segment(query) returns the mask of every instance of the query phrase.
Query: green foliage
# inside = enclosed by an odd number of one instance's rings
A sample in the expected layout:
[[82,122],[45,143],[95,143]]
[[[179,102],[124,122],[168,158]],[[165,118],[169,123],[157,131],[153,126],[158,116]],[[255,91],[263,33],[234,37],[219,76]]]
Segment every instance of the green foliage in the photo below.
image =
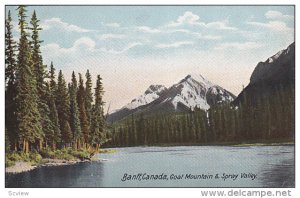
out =
[[50,81],[48,85],[47,83],[47,89],[49,94],[48,97],[48,105],[50,109],[50,113],[49,118],[51,119],[53,126],[53,134],[46,134],[46,137],[48,141],[52,146],[54,148],[56,148],[56,144],[61,142],[61,132],[60,128],[59,121],[58,113],[55,101],[56,86],[55,77],[55,69],[52,62],[51,62],[49,75],[50,77]]
[[[95,144],[99,147],[106,132],[105,127],[106,127],[103,113],[103,88],[100,76],[98,78],[95,96],[96,103],[93,107],[92,79],[88,69],[87,71],[85,87],[82,78],[80,74],[80,85],[78,88],[75,73],[74,71],[72,75],[72,80],[69,91],[61,69],[56,80],[55,73],[55,69],[51,61],[50,72],[47,71],[47,66],[43,64],[43,58],[40,47],[42,42],[39,37],[41,29],[37,15],[34,10],[30,20],[29,27],[27,21],[26,6],[20,6],[17,8],[18,14],[18,24],[20,32],[19,42],[17,43],[13,40],[12,29],[12,18],[9,10],[5,23],[5,81],[6,85],[5,90],[5,125],[6,151],[21,150],[27,153],[31,150],[35,149],[40,151],[44,147],[50,146],[54,149],[58,148],[71,147],[76,148],[87,147],[91,144]],[[57,154],[62,158],[71,158],[68,153],[57,151],[50,151],[43,154],[53,158]],[[96,120],[94,123],[93,133],[91,134],[92,114]]]
[[90,154],[88,151],[84,150],[72,150],[70,153],[71,155],[77,158],[81,159],[85,158],[89,158]]
[[58,150],[60,149],[54,150],[52,150],[49,148],[45,149],[44,148],[41,152],[41,156],[44,158],[58,159],[69,160],[73,160],[76,158],[71,154],[72,150],[70,149],[64,149]]
[[247,142],[294,141],[295,119],[295,106],[294,83],[284,85],[273,89],[272,95],[266,95],[262,92],[260,97],[253,99],[247,98],[240,104],[236,107],[228,104],[213,106],[207,112],[197,108],[187,113],[179,113],[161,114],[146,116],[142,114],[135,114],[117,123],[114,123],[108,137],[109,141],[105,146],[116,146],[120,147],[125,146],[150,145],[179,144],[187,145],[192,144],[222,144]]
[[92,105],[93,101],[92,84],[92,80],[91,75],[88,69],[85,76],[86,77],[85,88],[84,98],[86,113],[88,124],[89,130],[91,130],[92,120]]
[[19,161],[30,162],[32,164],[37,164],[41,163],[42,159],[42,156],[36,151],[35,151],[28,153],[20,152],[16,152],[6,153],[5,159],[6,163],[6,166],[10,166],[15,164],[15,162]]
[[13,161],[9,159],[6,158],[5,161],[5,167],[15,166],[13,165],[15,165],[15,161]]
[[97,77],[97,78],[95,90],[95,104],[93,105],[92,112],[92,116],[91,135],[91,143],[94,144],[102,144],[105,139],[106,131],[104,130],[105,128],[105,122],[103,106],[104,106],[103,97],[104,92],[103,88],[102,79],[99,74]]
[[38,164],[42,161],[42,157],[38,152],[34,151],[35,152],[30,152],[29,155],[30,162],[33,164]]
[[72,133],[69,122],[70,118],[70,100],[65,80],[61,70],[59,72],[57,83],[57,88],[55,93],[56,99],[56,104],[59,121],[60,129],[62,137],[62,141],[65,145],[72,142]]
[[81,130],[80,122],[79,117],[79,112],[77,100],[77,88],[78,90],[77,82],[74,70],[72,73],[72,81],[69,87],[70,105],[70,123],[71,129],[73,133],[73,136],[75,143],[82,137]]
[[107,149],[103,150],[103,149],[98,152],[100,153],[107,153],[105,154],[110,153],[114,153],[119,151],[115,149]]
[[81,159],[85,158],[89,158],[90,154],[87,150],[82,150],[84,149],[78,150],[74,150],[70,148],[60,149],[53,150],[49,148],[45,149],[44,149],[40,152],[42,157],[45,158],[57,159],[70,160]]
[[32,143],[43,138],[43,134],[41,122],[40,123],[41,118],[40,113],[38,107],[38,99],[36,85],[36,79],[34,75],[32,61],[33,59],[31,50],[25,29],[27,29],[26,16],[26,11],[25,6],[18,6],[19,16],[19,28],[21,33],[18,48],[17,71],[17,87],[16,104],[17,106],[16,110],[16,114],[18,126],[19,139],[27,144],[28,142]]
[[15,52],[16,50],[16,43],[13,39],[12,31],[13,27],[11,23],[12,21],[11,15],[9,10],[8,16],[5,22],[5,78],[6,85],[5,92],[5,115],[6,139],[6,143],[9,142],[9,145],[5,145],[10,146],[9,150],[13,150],[15,145],[18,140],[17,125],[17,119],[15,115],[17,106],[16,105],[16,90],[17,92],[16,79],[17,65]]
[[80,73],[79,75],[79,85],[77,95],[77,101],[79,109],[79,111],[80,123],[83,135],[84,141],[85,143],[89,143],[90,128],[90,124],[88,116],[88,113],[86,109],[86,103],[87,105],[85,94],[85,90],[82,77]]

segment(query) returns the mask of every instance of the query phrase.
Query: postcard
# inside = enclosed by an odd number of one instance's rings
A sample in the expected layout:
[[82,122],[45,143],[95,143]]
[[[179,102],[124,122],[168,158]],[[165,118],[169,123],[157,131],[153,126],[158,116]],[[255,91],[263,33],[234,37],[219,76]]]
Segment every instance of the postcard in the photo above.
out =
[[219,188],[295,188],[295,5],[5,5],[5,188],[122,188],[126,187]]

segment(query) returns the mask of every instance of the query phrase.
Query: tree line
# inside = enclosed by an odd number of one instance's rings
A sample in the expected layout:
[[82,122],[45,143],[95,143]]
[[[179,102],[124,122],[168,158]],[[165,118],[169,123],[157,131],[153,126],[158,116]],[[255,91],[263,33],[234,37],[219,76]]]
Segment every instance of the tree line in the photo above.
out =
[[79,72],[78,77],[73,70],[71,82],[67,83],[61,69],[56,79],[55,67],[51,61],[50,70],[49,72],[47,66],[43,64],[43,59],[40,48],[42,42],[39,37],[41,29],[35,10],[27,24],[27,15],[26,5],[17,7],[18,15],[18,24],[20,35],[18,42],[13,39],[11,14],[9,10],[5,22],[5,113],[5,127],[6,151],[22,151],[27,153],[32,150],[40,150],[46,147],[54,149],[58,148],[71,147],[75,149],[88,148],[95,147],[97,150],[106,140],[106,126],[103,108],[104,104],[103,97],[104,91],[101,77],[97,74],[96,85],[93,92],[92,83],[92,78],[89,70],[86,71],[85,80]]
[[104,145],[108,147],[115,146],[119,147],[124,146],[152,145],[171,144],[177,145],[192,144],[220,144],[233,143],[256,142],[272,142],[293,141],[295,128],[295,91],[294,82],[284,86],[280,85],[273,91],[271,95],[267,93],[261,93],[253,100],[245,94],[244,99],[237,105],[225,104],[212,107],[207,111],[196,108],[185,113],[169,114],[162,114],[146,116],[142,114],[134,114],[119,122],[112,125],[112,132],[109,137],[111,140]]

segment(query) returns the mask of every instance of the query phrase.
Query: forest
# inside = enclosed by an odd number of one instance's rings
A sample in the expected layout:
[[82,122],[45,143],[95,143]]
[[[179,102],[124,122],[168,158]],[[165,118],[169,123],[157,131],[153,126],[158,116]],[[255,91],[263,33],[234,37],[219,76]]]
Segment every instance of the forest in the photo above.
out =
[[54,64],[51,61],[50,68],[43,63],[43,57],[40,49],[42,41],[38,35],[42,29],[39,24],[39,20],[35,11],[32,14],[29,23],[27,21],[27,13],[26,6],[20,6],[17,8],[18,16],[19,40],[15,42],[12,31],[13,27],[12,23],[11,12],[8,11],[5,24],[5,134],[6,152],[18,151],[26,153],[33,151],[40,151],[45,148],[54,149],[72,148],[76,150],[93,148],[98,150],[101,144],[106,141],[106,127],[103,106],[104,106],[103,97],[104,91],[101,77],[97,74],[96,87],[92,88],[92,76],[88,69],[85,74],[85,79],[80,73],[76,74],[73,70],[71,83],[67,83],[61,69],[56,75]]
[[212,107],[207,111],[195,108],[186,113],[174,113],[151,115],[145,115],[141,113],[134,114],[116,123],[112,124],[113,133],[109,133],[111,141],[107,142],[104,146],[117,146],[121,147],[126,146],[151,145],[208,145],[236,144],[249,143],[261,143],[290,142],[294,142],[295,120],[295,89],[293,80],[289,80],[278,85],[271,84],[259,85],[261,90],[265,87],[273,87],[271,92],[261,93],[254,98],[244,94],[243,99],[237,104],[222,104]]

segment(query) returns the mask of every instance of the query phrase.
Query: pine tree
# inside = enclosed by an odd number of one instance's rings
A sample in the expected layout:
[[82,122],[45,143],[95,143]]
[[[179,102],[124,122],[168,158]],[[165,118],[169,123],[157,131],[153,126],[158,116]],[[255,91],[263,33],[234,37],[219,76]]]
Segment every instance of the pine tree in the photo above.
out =
[[50,114],[49,117],[53,125],[53,128],[54,132],[53,137],[48,138],[49,143],[51,144],[53,149],[56,149],[57,145],[57,144],[61,142],[61,133],[58,115],[58,111],[57,110],[55,97],[57,86],[55,80],[55,69],[52,62],[51,62],[49,75],[50,81],[47,87],[49,91],[48,104],[50,110]]
[[74,71],[73,70],[72,77],[72,81],[69,87],[70,103],[70,123],[71,129],[73,133],[73,137],[75,144],[75,148],[80,148],[81,146],[81,140],[82,136],[80,123],[79,116],[79,111],[77,101],[77,89],[78,89],[76,76]]
[[36,80],[34,76],[33,67],[31,64],[32,62],[32,55],[30,50],[30,46],[27,38],[27,34],[25,30],[27,26],[25,19],[26,19],[26,11],[25,6],[19,6],[18,9],[19,23],[20,33],[21,33],[19,42],[18,51],[19,51],[18,56],[17,89],[17,94],[16,98],[17,102],[17,118],[19,134],[20,138],[23,142],[23,151],[28,152],[29,150],[29,143],[33,143],[42,139],[43,137],[42,131],[42,127],[40,121],[41,117],[38,108],[38,99],[36,87]]
[[43,94],[44,90],[44,81],[46,77],[46,74],[45,67],[43,64],[40,48],[40,44],[44,41],[39,40],[39,31],[43,29],[39,27],[39,20],[37,19],[36,12],[34,11],[30,22],[31,26],[31,27],[27,28],[30,29],[32,31],[31,42],[30,40],[32,51],[32,62],[34,73],[36,78],[37,90],[40,97]]
[[88,126],[90,129],[91,131],[92,117],[92,105],[93,101],[92,84],[92,78],[90,72],[89,74],[89,70],[88,69],[85,75],[86,79],[85,86],[85,100],[84,98],[86,114],[88,122]]
[[83,75],[79,74],[79,85],[77,95],[77,101],[79,109],[79,115],[81,127],[82,133],[83,133],[84,141],[85,144],[89,144],[89,138],[90,132],[89,123],[87,115],[85,99],[85,90],[83,82],[82,76]]
[[63,146],[69,146],[72,141],[72,133],[69,122],[70,118],[70,99],[68,93],[67,86],[61,70],[60,69],[58,76],[56,94],[55,93],[56,99],[56,104],[59,121],[60,128],[62,139]]
[[7,137],[10,143],[11,150],[16,150],[18,141],[17,127],[16,110],[16,94],[17,90],[16,83],[16,71],[17,73],[16,57],[15,53],[16,49],[16,43],[13,39],[12,31],[13,27],[10,21],[12,21],[10,11],[8,11],[8,15],[5,24],[5,31],[6,29],[5,36],[5,80],[6,84],[5,95],[5,122]]
[[[31,26],[29,28],[32,32],[31,41],[30,41],[32,52],[32,58],[31,60],[35,78],[36,80],[36,87],[38,98],[38,106],[39,112],[41,116],[41,122],[43,133],[46,136],[53,136],[54,134],[54,125],[50,119],[50,110],[48,105],[49,93],[47,90],[45,79],[48,78],[48,74],[46,70],[46,66],[43,63],[42,57],[40,49],[40,45],[42,42],[39,38],[39,31],[42,30],[39,26],[39,20],[37,19],[36,12],[34,11],[30,22]],[[40,146],[42,147],[42,145],[40,142]]]
[[49,75],[50,83],[50,91],[53,93],[55,93],[57,87],[55,79],[55,69],[53,65],[53,62],[51,62]]
[[102,79],[99,74],[97,77],[95,92],[95,103],[93,107],[92,120],[92,126],[91,131],[92,131],[91,135],[92,135],[91,139],[92,144],[96,144],[96,149],[99,149],[100,145],[102,142],[104,138],[104,130],[105,124],[103,106],[104,105],[103,98],[103,94],[104,94],[102,82]]

